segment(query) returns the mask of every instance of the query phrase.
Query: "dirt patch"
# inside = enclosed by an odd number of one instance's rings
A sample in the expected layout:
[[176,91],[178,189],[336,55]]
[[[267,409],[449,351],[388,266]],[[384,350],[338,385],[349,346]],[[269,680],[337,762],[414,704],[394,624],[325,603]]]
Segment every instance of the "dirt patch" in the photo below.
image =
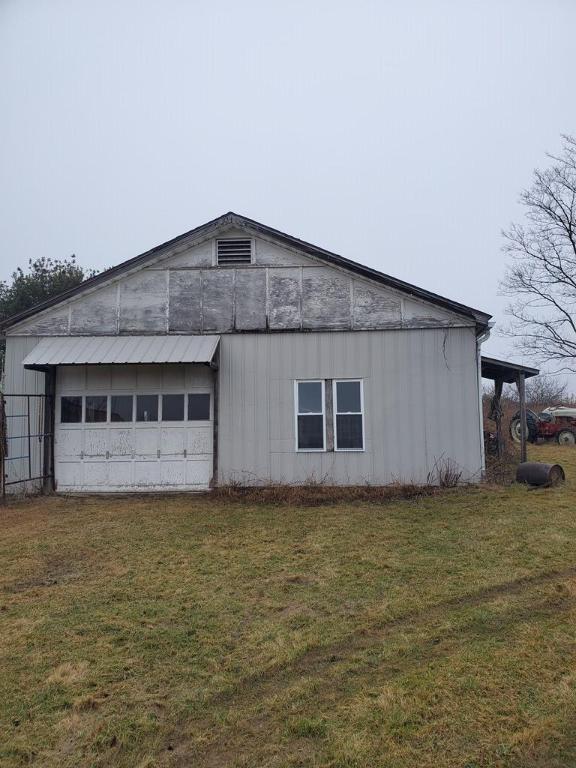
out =
[[51,556],[46,559],[39,568],[39,572],[25,579],[16,580],[4,585],[3,591],[7,593],[18,593],[27,591],[31,589],[56,586],[61,583],[70,581],[80,576],[80,572],[79,563],[84,559],[81,555],[72,559],[56,556]]
[[286,583],[292,585],[297,585],[308,586],[314,584],[317,580],[311,577],[301,574],[294,574],[286,578]]

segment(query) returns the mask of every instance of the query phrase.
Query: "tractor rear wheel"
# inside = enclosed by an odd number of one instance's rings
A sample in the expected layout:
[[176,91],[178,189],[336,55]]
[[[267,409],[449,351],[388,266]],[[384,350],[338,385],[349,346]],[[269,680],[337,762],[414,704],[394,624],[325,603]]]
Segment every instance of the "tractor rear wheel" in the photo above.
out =
[[[538,436],[538,416],[532,411],[528,409],[526,411],[526,437],[529,442],[536,443]],[[514,414],[511,420],[509,428],[511,438],[514,442],[519,443],[521,442],[521,430],[520,413],[519,411]]]
[[519,417],[511,420],[509,429],[511,438],[515,443],[521,443],[521,421]]
[[576,436],[574,432],[568,429],[560,431],[557,436],[557,440],[560,445],[567,445],[572,446],[576,444]]

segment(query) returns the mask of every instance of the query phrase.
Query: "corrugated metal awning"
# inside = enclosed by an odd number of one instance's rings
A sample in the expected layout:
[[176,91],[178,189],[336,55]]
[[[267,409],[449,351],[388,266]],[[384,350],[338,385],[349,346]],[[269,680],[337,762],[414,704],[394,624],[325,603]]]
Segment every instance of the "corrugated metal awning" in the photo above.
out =
[[42,339],[23,361],[24,368],[42,370],[57,365],[171,363],[212,363],[220,339],[219,335],[209,335],[185,336],[113,336],[49,337]]

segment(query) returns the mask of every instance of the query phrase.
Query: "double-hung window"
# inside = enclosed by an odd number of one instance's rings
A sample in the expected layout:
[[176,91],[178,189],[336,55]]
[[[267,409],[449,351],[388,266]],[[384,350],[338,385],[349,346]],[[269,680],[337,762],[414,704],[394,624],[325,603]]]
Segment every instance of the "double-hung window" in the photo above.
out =
[[296,447],[298,451],[324,451],[326,442],[325,415],[325,393],[323,380],[295,381],[296,427]]
[[364,451],[364,396],[362,379],[330,379],[326,380],[300,380],[295,383],[296,451]]
[[335,451],[354,450],[360,451],[364,450],[363,384],[362,380],[333,380],[333,389],[334,429],[335,444]]

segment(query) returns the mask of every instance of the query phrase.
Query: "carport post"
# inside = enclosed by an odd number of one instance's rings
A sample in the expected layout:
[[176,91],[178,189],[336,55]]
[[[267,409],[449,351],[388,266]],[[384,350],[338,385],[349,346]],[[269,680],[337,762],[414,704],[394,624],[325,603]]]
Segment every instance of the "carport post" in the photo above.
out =
[[45,394],[44,411],[43,460],[43,493],[49,493],[55,491],[54,462],[55,403],[56,367],[50,367],[45,372]]
[[517,376],[517,386],[519,395],[520,411],[521,442],[520,462],[527,462],[527,436],[526,432],[527,428],[526,417],[525,386],[525,376],[524,372],[519,372]]

